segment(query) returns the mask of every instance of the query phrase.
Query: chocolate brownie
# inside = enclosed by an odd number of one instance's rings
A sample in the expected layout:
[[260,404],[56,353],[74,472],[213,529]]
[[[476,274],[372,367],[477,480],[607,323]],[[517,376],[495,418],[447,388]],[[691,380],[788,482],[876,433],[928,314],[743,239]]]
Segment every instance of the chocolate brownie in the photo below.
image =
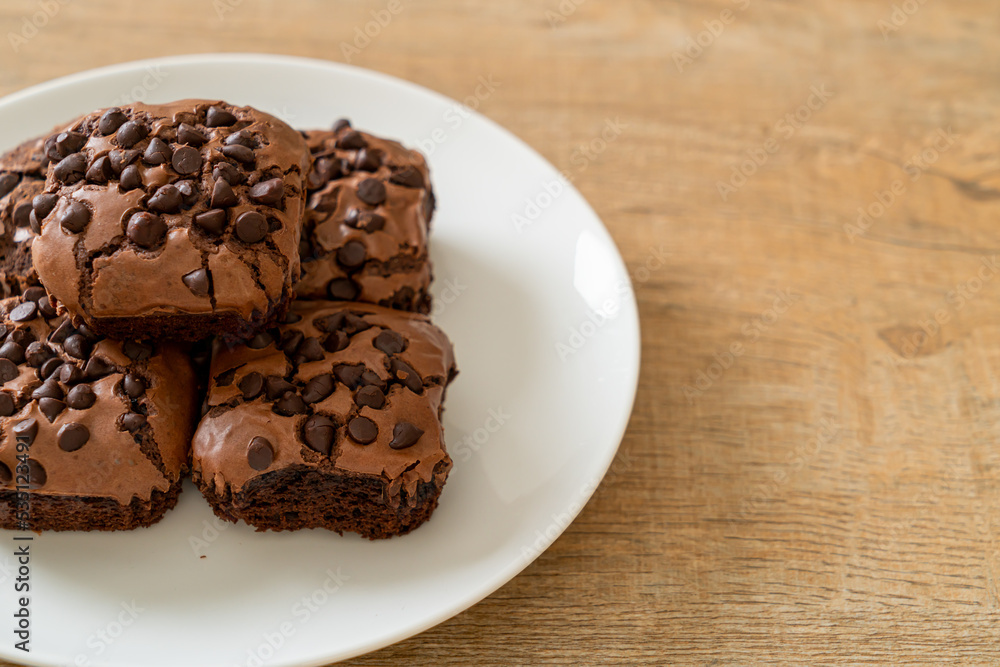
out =
[[0,300],[0,528],[29,530],[122,530],[155,524],[176,502],[186,468],[197,403],[194,375],[186,354],[173,344],[119,343],[97,335],[85,325],[75,327],[54,305],[42,287],[29,287],[22,296]]
[[429,227],[435,204],[427,163],[420,153],[405,148],[399,143],[354,130],[347,121],[341,120],[329,131],[311,131],[304,133],[314,159],[314,166],[307,180],[309,196],[301,245],[302,276],[296,287],[297,298],[362,301],[400,309],[427,313],[430,308],[429,286],[432,278],[427,242]]
[[207,413],[200,421],[192,447],[192,475],[218,516],[231,521],[242,520],[262,531],[321,527],[339,532],[352,531],[374,540],[407,533],[428,519],[433,511],[452,464],[445,447],[440,416],[446,387],[456,373],[452,347],[446,336],[425,316],[359,303],[295,301],[282,326],[258,336],[248,344],[230,348],[217,342],[212,364]]
[[22,144],[11,151],[0,156],[0,297],[4,298],[20,294],[29,287],[40,284],[31,259],[31,246],[35,236],[29,224],[34,199],[44,190],[46,168],[50,162],[44,152],[43,138],[36,138]]
[[309,151],[301,135],[278,119],[249,107],[235,107],[222,102],[186,100],[163,105],[134,104],[91,113],[45,142],[51,163],[42,206],[35,206],[35,264],[43,285],[74,315],[88,323],[95,332],[122,339],[199,339],[216,333],[248,338],[280,317],[290,299],[292,282],[299,274],[298,250],[305,193],[303,181],[310,167]]

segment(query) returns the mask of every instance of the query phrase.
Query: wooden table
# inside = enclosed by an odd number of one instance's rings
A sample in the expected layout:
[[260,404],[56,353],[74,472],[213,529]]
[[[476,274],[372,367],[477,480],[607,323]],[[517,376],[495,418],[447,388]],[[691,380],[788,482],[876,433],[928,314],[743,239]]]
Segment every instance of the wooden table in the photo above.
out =
[[[350,664],[876,664],[996,664],[1000,659],[997,543],[1000,399],[1000,121],[998,14],[993,2],[923,0],[817,2],[594,0],[400,2],[398,15],[362,50],[342,49],[387,1],[353,2],[216,0],[221,19],[207,2],[127,3],[71,0],[18,49],[0,47],[0,94],[85,68],[138,58],[213,50],[276,52],[342,60],[409,79],[459,99],[471,95],[480,76],[501,82],[480,110],[522,137],[568,174],[606,222],[633,272],[643,320],[643,368],[634,416],[613,469],[576,523],[527,570],[487,600],[439,627]],[[17,31],[40,6],[36,0],[10,0],[0,5],[3,32]],[[597,141],[609,121],[622,127],[610,142]]]

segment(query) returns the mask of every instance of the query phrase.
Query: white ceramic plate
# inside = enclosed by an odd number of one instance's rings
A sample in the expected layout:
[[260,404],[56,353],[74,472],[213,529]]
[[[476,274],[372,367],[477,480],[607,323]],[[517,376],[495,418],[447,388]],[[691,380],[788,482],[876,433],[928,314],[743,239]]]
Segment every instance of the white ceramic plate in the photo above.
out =
[[[79,74],[28,89],[0,100],[0,148],[5,149],[82,113],[135,99],[157,102],[189,97],[217,98],[270,111],[299,128],[325,127],[345,115],[359,128],[395,138],[428,154],[440,205],[434,224],[431,252],[435,265],[435,319],[454,341],[461,373],[449,392],[444,422],[449,450],[456,463],[433,519],[409,536],[378,542],[321,531],[258,534],[244,525],[219,524],[196,488],[187,484],[178,506],[153,528],[118,534],[41,534],[31,543],[31,653],[16,651],[10,629],[0,638],[0,657],[34,665],[113,665],[126,667],[236,665],[320,665],[375,650],[430,628],[483,599],[517,574],[554,541],[585,504],[612,461],[630,415],[640,365],[637,310],[626,269],[604,226],[581,196],[546,161],[507,131],[451,100],[408,83],[368,71],[326,62],[261,55],[204,55],[132,63]],[[0,614],[9,628],[15,600],[14,532],[1,533]],[[474,81],[469,95],[506,94]],[[515,213],[531,224],[515,225]]]

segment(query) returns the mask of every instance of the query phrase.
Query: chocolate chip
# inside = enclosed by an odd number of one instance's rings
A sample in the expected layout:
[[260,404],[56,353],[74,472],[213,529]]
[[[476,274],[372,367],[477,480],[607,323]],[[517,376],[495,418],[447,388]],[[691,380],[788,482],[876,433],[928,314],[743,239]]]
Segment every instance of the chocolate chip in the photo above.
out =
[[398,358],[392,358],[390,362],[390,369],[392,376],[400,381],[413,392],[418,394],[422,393],[423,387],[422,379],[410,365]]
[[38,404],[39,410],[47,419],[51,424],[55,419],[56,417],[64,411],[66,407],[66,403],[58,399],[46,397],[39,399]]
[[360,289],[352,280],[345,278],[331,280],[327,288],[327,292],[329,297],[334,300],[346,300],[348,301],[356,299],[360,293]]
[[392,174],[389,179],[392,183],[412,188],[423,188],[425,185],[425,180],[420,170],[413,166],[405,166]]
[[354,400],[358,406],[366,406],[375,409],[381,409],[385,404],[385,395],[379,387],[372,385],[368,385],[359,389],[355,395]]
[[179,143],[195,146],[200,146],[207,141],[207,137],[198,129],[186,123],[182,123],[178,126],[177,137]]
[[224,231],[228,221],[227,214],[224,210],[218,209],[211,209],[194,217],[194,222],[198,227],[211,234],[216,236],[221,235]]
[[213,106],[208,109],[206,115],[206,120],[205,125],[211,128],[231,126],[237,122],[237,117],[229,111],[221,107]]
[[337,148],[348,150],[356,150],[364,148],[367,146],[367,142],[362,134],[353,130],[344,133],[337,138],[336,143]]
[[357,192],[359,199],[368,204],[374,206],[378,206],[384,202],[387,194],[385,186],[380,180],[374,178],[370,178],[363,181],[358,185]]
[[25,360],[25,351],[23,346],[11,340],[7,340],[0,348],[0,358],[7,359],[16,364],[22,364]]
[[58,196],[54,194],[42,194],[37,196],[32,200],[32,204],[35,215],[40,220],[44,219],[53,209],[58,201]]
[[376,172],[381,165],[381,154],[378,150],[361,149],[357,154],[354,163],[354,168],[359,171]]
[[104,112],[100,118],[98,125],[98,129],[102,135],[110,135],[116,132],[128,119],[126,115],[117,107],[111,108]]
[[32,444],[38,433],[38,423],[36,419],[31,418],[20,421],[13,426],[12,430],[18,442],[24,442],[28,444]]
[[26,322],[34,319],[37,315],[37,306],[35,302],[28,301],[18,305],[11,310],[8,317],[15,322]]
[[47,298],[47,292],[44,287],[38,286],[33,286],[28,288],[23,292],[22,297],[27,301],[37,302],[39,300],[43,298]]
[[15,413],[16,406],[13,397],[8,393],[4,392],[0,392],[0,416],[9,416]]
[[277,399],[289,391],[294,391],[295,386],[279,376],[273,375],[266,377],[265,384],[267,399],[272,401]]
[[239,199],[233,190],[229,182],[221,178],[216,180],[213,189],[210,205],[214,208],[222,208],[235,206],[239,203]]
[[347,212],[344,219],[344,223],[352,227],[371,233],[382,230],[385,225],[385,218],[380,214],[370,211],[363,211],[352,207]]
[[5,197],[12,192],[19,182],[20,178],[17,174],[8,172],[0,175],[0,198]]
[[351,127],[350,119],[342,118],[334,122],[332,126],[332,132],[337,133],[344,129]]
[[57,148],[60,154],[65,156],[76,152],[83,148],[88,138],[82,134],[74,132],[63,132],[57,135],[55,142]]
[[363,265],[367,256],[367,251],[365,246],[361,241],[354,240],[347,243],[339,249],[336,256],[338,262],[344,267],[348,269],[353,269]]
[[57,357],[53,357],[42,364],[37,373],[38,377],[43,380],[48,379],[53,373],[57,372],[62,365],[62,360]]
[[81,384],[72,388],[67,395],[66,402],[70,408],[78,410],[84,410],[90,408],[96,402],[96,395],[89,385]]
[[95,334],[84,322],[77,327],[77,332],[85,337],[88,341],[92,342],[96,342],[102,339],[102,336]]
[[254,336],[251,340],[247,342],[247,347],[254,349],[262,349],[272,344],[274,341],[273,337],[267,332],[260,332]]
[[47,360],[55,356],[55,352],[48,346],[41,342],[36,341],[29,344],[25,352],[25,359],[30,366],[38,368]]
[[127,121],[118,128],[116,135],[117,144],[123,148],[130,148],[147,136],[147,129],[142,125],[135,121]]
[[84,368],[84,372],[88,378],[94,380],[102,378],[108,375],[114,371],[114,366],[106,360],[100,357],[91,357],[86,364]]
[[349,423],[347,428],[348,434],[351,438],[360,444],[369,444],[377,439],[378,433],[377,425],[370,418],[359,416],[352,419]]
[[70,385],[75,385],[83,382],[86,377],[84,371],[79,367],[72,363],[67,362],[60,365],[58,378],[63,384]]
[[246,375],[239,381],[238,386],[243,395],[245,400],[251,400],[260,395],[264,388],[264,378],[259,372],[251,372]]
[[147,418],[145,415],[130,412],[123,415],[121,419],[121,425],[123,429],[131,433],[134,433],[143,427],[147,422]]
[[316,190],[322,188],[326,183],[328,179],[324,177],[324,173],[317,167],[315,167],[310,172],[307,178],[307,188],[311,190]]
[[138,169],[135,165],[130,165],[122,171],[120,178],[120,185],[123,191],[128,191],[142,187],[142,181],[140,173]]
[[0,359],[0,381],[5,383],[19,377],[19,372],[16,364],[8,359]]
[[388,330],[384,330],[377,335],[373,341],[373,346],[385,353],[390,355],[399,353],[405,350],[407,346],[407,341],[399,334],[393,331]]
[[300,331],[293,331],[288,332],[283,335],[279,346],[285,354],[290,356],[294,354],[304,339],[304,334]]
[[223,143],[226,145],[240,145],[252,148],[254,144],[253,138],[245,129],[237,132],[233,133],[226,137]]
[[254,162],[255,158],[253,150],[245,146],[236,144],[222,147],[221,151],[223,155],[244,164],[250,164]]
[[174,212],[180,209],[183,203],[183,197],[178,189],[175,185],[169,184],[160,187],[148,201],[148,208],[158,213],[169,213]]
[[144,248],[154,248],[164,240],[167,230],[167,226],[159,216],[146,212],[139,212],[132,215],[127,225],[126,234],[132,242]]
[[121,150],[117,149],[109,152],[110,163],[115,174],[121,174],[124,169],[134,163],[140,156],[140,151],[134,149],[128,150]]
[[271,464],[274,458],[274,452],[272,444],[265,438],[259,436],[253,438],[248,446],[247,453],[248,464],[255,470],[260,471],[266,470]]
[[49,337],[50,341],[57,344],[61,344],[68,337],[77,331],[68,318],[63,321]]
[[267,233],[268,227],[267,222],[264,216],[258,212],[254,211],[248,211],[240,215],[236,220],[236,235],[243,241],[247,243],[256,243],[264,239]]
[[5,463],[0,462],[0,484],[5,485],[9,484],[13,480],[13,476],[9,467]]
[[81,423],[69,423],[64,425],[59,429],[57,437],[59,447],[63,450],[69,452],[76,451],[82,447],[88,442],[90,435],[89,429]]
[[25,347],[36,340],[34,333],[30,329],[26,328],[23,329],[19,328],[13,330],[9,335],[8,339],[19,344],[23,347]]
[[81,232],[85,229],[91,218],[91,212],[89,208],[81,202],[70,200],[67,205],[63,208],[58,217],[61,227],[66,231],[72,233],[77,233]]
[[325,356],[324,351],[318,339],[310,337],[299,347],[298,352],[301,355],[308,361],[318,361],[323,360]]
[[171,161],[172,151],[169,145],[161,139],[154,137],[148,145],[143,155],[143,159],[147,164],[156,165],[164,164]]
[[335,383],[333,377],[329,374],[322,374],[311,379],[306,385],[302,395],[305,402],[311,404],[318,403],[325,399],[333,393],[335,388]]
[[353,313],[346,313],[343,317],[341,327],[351,335],[364,331],[370,328],[373,326],[364,319]]
[[243,178],[237,167],[227,162],[221,162],[216,164],[213,170],[213,178],[224,180],[231,185],[236,185],[242,183]]
[[199,170],[202,164],[202,157],[199,150],[190,146],[180,146],[173,154],[171,161],[173,168],[180,174],[186,175],[195,173]]
[[16,208],[13,213],[13,220],[16,227],[28,227],[30,224],[30,216],[32,212],[32,205],[28,202],[21,202]]
[[190,206],[196,202],[198,198],[198,190],[192,180],[185,180],[183,181],[179,181],[174,184],[180,194],[181,194],[183,203]]
[[291,311],[287,311],[282,319],[282,324],[293,324],[298,322],[302,320],[302,316],[299,314]]
[[336,432],[336,424],[329,417],[322,415],[313,415],[306,420],[303,431],[303,436],[306,444],[313,450],[324,455],[330,455]]
[[134,361],[144,361],[150,358],[153,353],[153,348],[151,345],[134,341],[127,341],[122,344],[122,350],[126,356]]
[[390,448],[397,450],[404,449],[413,446],[419,439],[423,435],[424,431],[410,422],[401,422],[396,425],[393,432],[393,438],[389,444]]
[[361,383],[361,378],[362,374],[365,369],[364,365],[340,365],[334,368],[334,374],[340,382],[348,386],[352,390],[358,387]]
[[86,172],[85,177],[88,181],[102,185],[107,183],[114,175],[114,173],[108,156],[101,156],[92,162]]
[[210,289],[210,277],[206,269],[199,269],[186,274],[181,278],[184,283],[195,296],[202,297],[208,296]]
[[145,393],[146,387],[145,381],[139,376],[132,374],[126,374],[122,382],[122,386],[127,396],[131,398],[139,398]]
[[292,391],[286,391],[274,404],[274,412],[284,416],[292,416],[298,414],[303,414],[308,412],[308,407],[301,397],[296,394]]
[[79,334],[75,334],[68,337],[62,345],[67,354],[78,359],[86,359],[90,351],[90,344],[85,337]]
[[280,178],[275,178],[260,182],[250,188],[249,195],[250,199],[261,204],[274,205],[280,202],[284,193],[284,181]]
[[87,168],[86,158],[81,153],[75,153],[64,158],[57,163],[53,168],[52,173],[57,180],[68,185],[75,183],[83,179]]
[[43,466],[36,459],[28,459],[28,465],[29,489],[35,489],[43,487],[47,481],[47,474]]
[[326,351],[333,353],[338,352],[349,346],[349,338],[344,331],[336,331],[325,339],[323,346]]
[[31,395],[32,399],[37,400],[44,398],[50,398],[61,399],[65,396],[63,390],[55,378],[48,378],[41,385],[34,389]]
[[37,300],[36,304],[41,315],[46,319],[51,319],[57,315],[57,309],[50,300],[48,296],[46,296]]

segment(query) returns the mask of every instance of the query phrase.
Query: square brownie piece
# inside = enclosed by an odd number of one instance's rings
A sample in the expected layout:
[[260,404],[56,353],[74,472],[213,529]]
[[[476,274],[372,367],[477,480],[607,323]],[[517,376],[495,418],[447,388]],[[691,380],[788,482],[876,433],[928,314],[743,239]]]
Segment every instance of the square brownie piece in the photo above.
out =
[[435,204],[427,162],[419,152],[407,149],[397,142],[354,130],[346,120],[341,120],[330,131],[311,131],[303,133],[315,162],[307,180],[308,196],[300,253],[303,273],[295,288],[299,299],[330,299],[368,302],[398,309],[426,313],[430,310],[429,288],[432,278],[432,269],[428,254],[428,234]]
[[97,335],[84,325],[74,327],[66,314],[59,313],[42,287],[29,287],[22,296],[0,300],[0,528],[32,530],[124,530],[153,524],[175,505],[188,464],[190,441],[197,414],[197,399],[194,374],[186,351],[172,344],[120,343]]
[[231,521],[242,520],[260,530],[289,530],[320,527],[340,532],[352,531],[373,539],[405,534],[430,518],[452,465],[445,446],[440,418],[447,385],[457,374],[452,347],[444,333],[425,316],[366,304],[294,301],[284,324],[232,349],[219,341],[215,348],[205,414],[195,434],[192,451],[192,475],[218,516]]

